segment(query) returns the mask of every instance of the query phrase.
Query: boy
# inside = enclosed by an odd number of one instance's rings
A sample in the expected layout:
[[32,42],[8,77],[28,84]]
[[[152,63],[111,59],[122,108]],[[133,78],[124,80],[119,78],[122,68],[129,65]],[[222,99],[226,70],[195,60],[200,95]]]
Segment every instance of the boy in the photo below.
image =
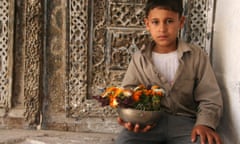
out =
[[166,96],[162,98],[161,103],[162,109],[166,112],[155,126],[151,126],[149,125],[144,128],[140,128],[139,124],[133,125],[118,118],[118,123],[125,128],[120,134],[115,143],[120,144],[190,144],[195,142],[203,144],[220,144],[222,143],[219,136],[215,131],[222,113],[222,99],[220,91],[207,55],[202,49],[193,45],[187,44],[177,38],[179,30],[184,26],[184,18],[182,15],[182,0],[148,0],[145,7],[146,13],[145,24],[147,29],[150,33],[153,40],[145,47],[144,47],[138,52],[134,54],[130,63],[122,84],[123,87],[134,87],[140,84],[149,85],[158,85],[166,90]]

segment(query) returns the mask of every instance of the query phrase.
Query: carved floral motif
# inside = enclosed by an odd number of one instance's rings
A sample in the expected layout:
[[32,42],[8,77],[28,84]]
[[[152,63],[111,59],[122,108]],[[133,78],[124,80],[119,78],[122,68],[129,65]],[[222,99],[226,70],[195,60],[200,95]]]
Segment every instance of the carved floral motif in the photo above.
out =
[[25,63],[24,84],[24,103],[26,111],[25,111],[24,115],[30,126],[39,123],[39,119],[41,108],[40,92],[41,88],[40,80],[41,68],[41,64],[43,40],[42,38],[43,30],[43,7],[42,2],[41,0],[37,0],[33,1],[32,0],[28,0],[26,4],[26,10],[25,8],[26,16],[26,26],[25,57]]

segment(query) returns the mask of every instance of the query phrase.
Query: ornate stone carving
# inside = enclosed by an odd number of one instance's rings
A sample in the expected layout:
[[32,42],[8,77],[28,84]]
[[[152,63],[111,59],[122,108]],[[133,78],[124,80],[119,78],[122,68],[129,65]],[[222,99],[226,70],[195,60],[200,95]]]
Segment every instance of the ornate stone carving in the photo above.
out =
[[43,36],[43,1],[41,0],[27,0],[26,3],[26,10],[25,8],[26,16],[26,22],[25,55],[25,63],[24,84],[24,103],[26,110],[24,114],[27,121],[28,121],[29,125],[33,125],[38,123],[41,107],[40,92],[42,89],[40,82],[41,76],[41,64],[42,58]]
[[69,49],[69,78],[68,87],[67,106],[68,114],[66,115],[74,115],[74,113],[76,113],[80,110],[86,108],[83,106],[87,97],[86,98],[87,92],[87,81],[88,73],[87,75],[88,57],[88,42],[87,44],[88,38],[88,0],[70,0],[70,28]]
[[122,27],[126,27],[124,26],[131,27],[144,27],[144,23],[143,19],[145,15],[144,11],[144,7],[142,2],[138,2],[138,3],[133,1],[131,2],[123,3],[112,1],[110,1],[108,20],[109,19],[110,26],[113,26],[118,27],[116,26]]
[[[144,3],[136,4],[136,8],[132,9],[134,5],[133,1],[129,2],[125,1],[93,1],[89,3],[85,1],[78,2],[72,0],[70,4],[70,52],[69,56],[70,64],[69,90],[68,101],[69,115],[73,117],[96,116],[107,115],[111,116],[115,114],[114,110],[110,110],[109,108],[99,108],[99,105],[94,100],[88,99],[93,95],[97,94],[100,90],[108,85],[119,85],[123,77],[132,53],[138,49],[138,46],[141,46],[146,36],[143,26],[142,20],[132,14],[138,14],[140,18],[143,14],[142,13],[143,6],[140,6]],[[116,15],[120,13],[122,8],[126,9],[125,13],[120,16],[116,23],[115,20],[117,19]],[[90,4],[91,6],[92,17],[87,17],[88,12],[87,5]],[[88,27],[87,23],[87,19],[92,22],[92,27]],[[125,23],[125,15],[129,19],[127,23]],[[85,41],[89,39],[90,40],[89,44]],[[128,27],[124,30],[120,27]],[[127,7],[131,5],[131,9]],[[75,68],[74,65],[78,65]],[[122,7],[118,8],[118,6]]]
[[12,45],[13,39],[13,23],[10,23],[11,20],[13,20],[13,15],[14,11],[11,9],[15,3],[11,0],[2,0],[0,3],[0,87],[1,91],[0,96],[0,108],[10,108],[11,106],[11,97],[12,73],[12,57],[13,43]]
[[[143,19],[139,17],[143,16],[143,3],[135,3],[135,1],[108,1],[109,4],[104,4],[99,1],[94,1],[94,7],[97,7],[92,11],[93,15],[93,37],[91,42],[93,43],[92,47],[93,51],[92,50],[93,57],[89,60],[93,62],[90,66],[91,71],[89,85],[91,89],[89,89],[89,92],[92,96],[100,92],[98,90],[110,85],[120,85],[120,83],[123,78],[126,69],[130,59],[133,52],[136,51],[143,42],[144,38],[146,38],[146,34],[143,28]],[[95,22],[95,18],[100,16],[101,19]],[[102,3],[101,8],[99,8],[100,3]],[[94,62],[98,59],[97,63]],[[98,15],[100,13],[103,15]]]
[[198,45],[207,51],[210,56],[211,48],[212,34],[213,12],[215,0],[184,0],[185,9],[184,14],[186,17],[186,23],[182,36],[185,40],[191,43],[193,43]]

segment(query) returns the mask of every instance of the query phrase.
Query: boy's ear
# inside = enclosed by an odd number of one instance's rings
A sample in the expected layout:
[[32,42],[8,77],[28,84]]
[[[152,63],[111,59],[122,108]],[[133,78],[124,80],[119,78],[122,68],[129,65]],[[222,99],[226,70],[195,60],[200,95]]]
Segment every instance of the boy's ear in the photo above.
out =
[[185,21],[185,17],[183,16],[181,16],[180,21],[180,28],[183,28],[184,26]]
[[146,29],[147,30],[149,31],[149,22],[147,18],[144,18],[144,21]]

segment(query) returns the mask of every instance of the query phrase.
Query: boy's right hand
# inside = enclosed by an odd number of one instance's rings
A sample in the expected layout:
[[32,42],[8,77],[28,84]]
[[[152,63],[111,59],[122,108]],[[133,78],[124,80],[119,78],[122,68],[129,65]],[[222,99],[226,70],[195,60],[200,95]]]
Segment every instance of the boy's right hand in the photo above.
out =
[[156,125],[147,125],[143,128],[141,128],[139,124],[137,124],[133,125],[132,123],[123,121],[119,116],[117,119],[118,123],[130,131],[137,133],[143,133],[148,131],[154,127]]

